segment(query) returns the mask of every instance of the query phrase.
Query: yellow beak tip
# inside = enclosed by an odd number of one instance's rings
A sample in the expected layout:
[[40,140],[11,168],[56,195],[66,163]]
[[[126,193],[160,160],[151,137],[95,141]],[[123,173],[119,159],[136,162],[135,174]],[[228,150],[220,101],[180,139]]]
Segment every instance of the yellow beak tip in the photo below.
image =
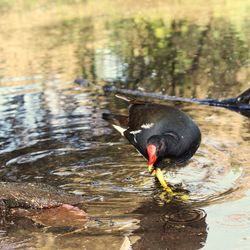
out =
[[153,172],[154,168],[154,166],[152,165],[148,165],[148,170],[151,174]]

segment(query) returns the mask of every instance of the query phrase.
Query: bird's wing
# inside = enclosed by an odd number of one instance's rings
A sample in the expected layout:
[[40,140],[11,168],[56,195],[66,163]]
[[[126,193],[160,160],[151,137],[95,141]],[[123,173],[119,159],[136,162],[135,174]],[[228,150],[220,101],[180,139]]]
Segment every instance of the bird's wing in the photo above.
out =
[[[177,164],[183,163],[184,162],[190,159],[195,153],[199,147],[200,145],[201,138],[200,137],[196,139],[196,140],[192,142],[187,151],[186,151],[179,156],[171,158],[171,160]],[[183,145],[180,145],[180,149],[181,147]]]
[[141,147],[136,138],[136,134],[131,133],[131,131],[130,130],[126,130],[125,132],[124,130],[124,135],[127,139],[139,152],[140,153],[146,158],[147,158],[147,154],[145,149],[142,147]]

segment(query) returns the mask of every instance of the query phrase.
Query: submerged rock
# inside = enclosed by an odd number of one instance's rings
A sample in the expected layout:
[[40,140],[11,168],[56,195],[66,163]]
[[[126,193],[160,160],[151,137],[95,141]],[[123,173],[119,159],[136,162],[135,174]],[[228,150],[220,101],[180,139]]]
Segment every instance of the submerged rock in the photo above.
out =
[[82,228],[84,224],[88,221],[88,217],[86,212],[79,208],[68,204],[64,204],[57,207],[35,210],[34,209],[30,210],[17,208],[18,209],[11,209],[11,214],[15,216],[16,217],[25,217],[30,219],[37,224],[45,226],[56,227],[67,227]]
[[51,186],[40,183],[20,183],[4,182],[0,182],[0,200],[4,202],[7,207],[11,208],[15,207],[30,208],[48,208],[52,207],[59,206],[66,203],[67,204],[75,205],[83,202],[82,197],[74,195],[68,193]]
[[51,186],[39,183],[22,183],[0,182],[0,210],[1,224],[4,224],[7,216],[22,217],[28,217],[34,222],[46,226],[60,227],[64,226],[77,227],[81,227],[88,219],[87,214],[80,208],[73,206],[78,204],[83,203],[83,198],[79,196],[73,195]]

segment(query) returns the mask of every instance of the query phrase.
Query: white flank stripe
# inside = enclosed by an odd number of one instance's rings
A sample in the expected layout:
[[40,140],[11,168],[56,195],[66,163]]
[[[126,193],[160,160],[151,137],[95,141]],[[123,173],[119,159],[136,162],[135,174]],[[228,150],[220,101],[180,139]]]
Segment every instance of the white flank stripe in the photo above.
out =
[[141,132],[143,130],[136,130],[134,131],[130,131],[130,135],[131,134],[135,135]]
[[124,135],[125,130],[128,130],[117,125],[112,125],[117,131],[121,133],[121,135],[125,136]]
[[141,128],[148,129],[152,127],[153,125],[154,127],[154,123],[145,123],[147,124],[143,124],[141,127]]

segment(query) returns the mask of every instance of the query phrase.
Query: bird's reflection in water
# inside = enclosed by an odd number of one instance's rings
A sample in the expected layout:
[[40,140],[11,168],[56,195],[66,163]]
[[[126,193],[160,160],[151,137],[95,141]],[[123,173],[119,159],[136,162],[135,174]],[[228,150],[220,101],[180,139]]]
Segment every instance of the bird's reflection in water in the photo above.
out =
[[203,247],[206,241],[207,235],[206,213],[201,209],[195,208],[190,204],[175,200],[173,200],[169,203],[159,204],[158,200],[153,200],[145,204],[136,210],[135,213],[141,214],[141,218],[139,228],[134,231],[134,235],[141,237],[132,245],[132,249],[156,249],[158,250],[165,249],[173,250],[178,249],[199,249]]

